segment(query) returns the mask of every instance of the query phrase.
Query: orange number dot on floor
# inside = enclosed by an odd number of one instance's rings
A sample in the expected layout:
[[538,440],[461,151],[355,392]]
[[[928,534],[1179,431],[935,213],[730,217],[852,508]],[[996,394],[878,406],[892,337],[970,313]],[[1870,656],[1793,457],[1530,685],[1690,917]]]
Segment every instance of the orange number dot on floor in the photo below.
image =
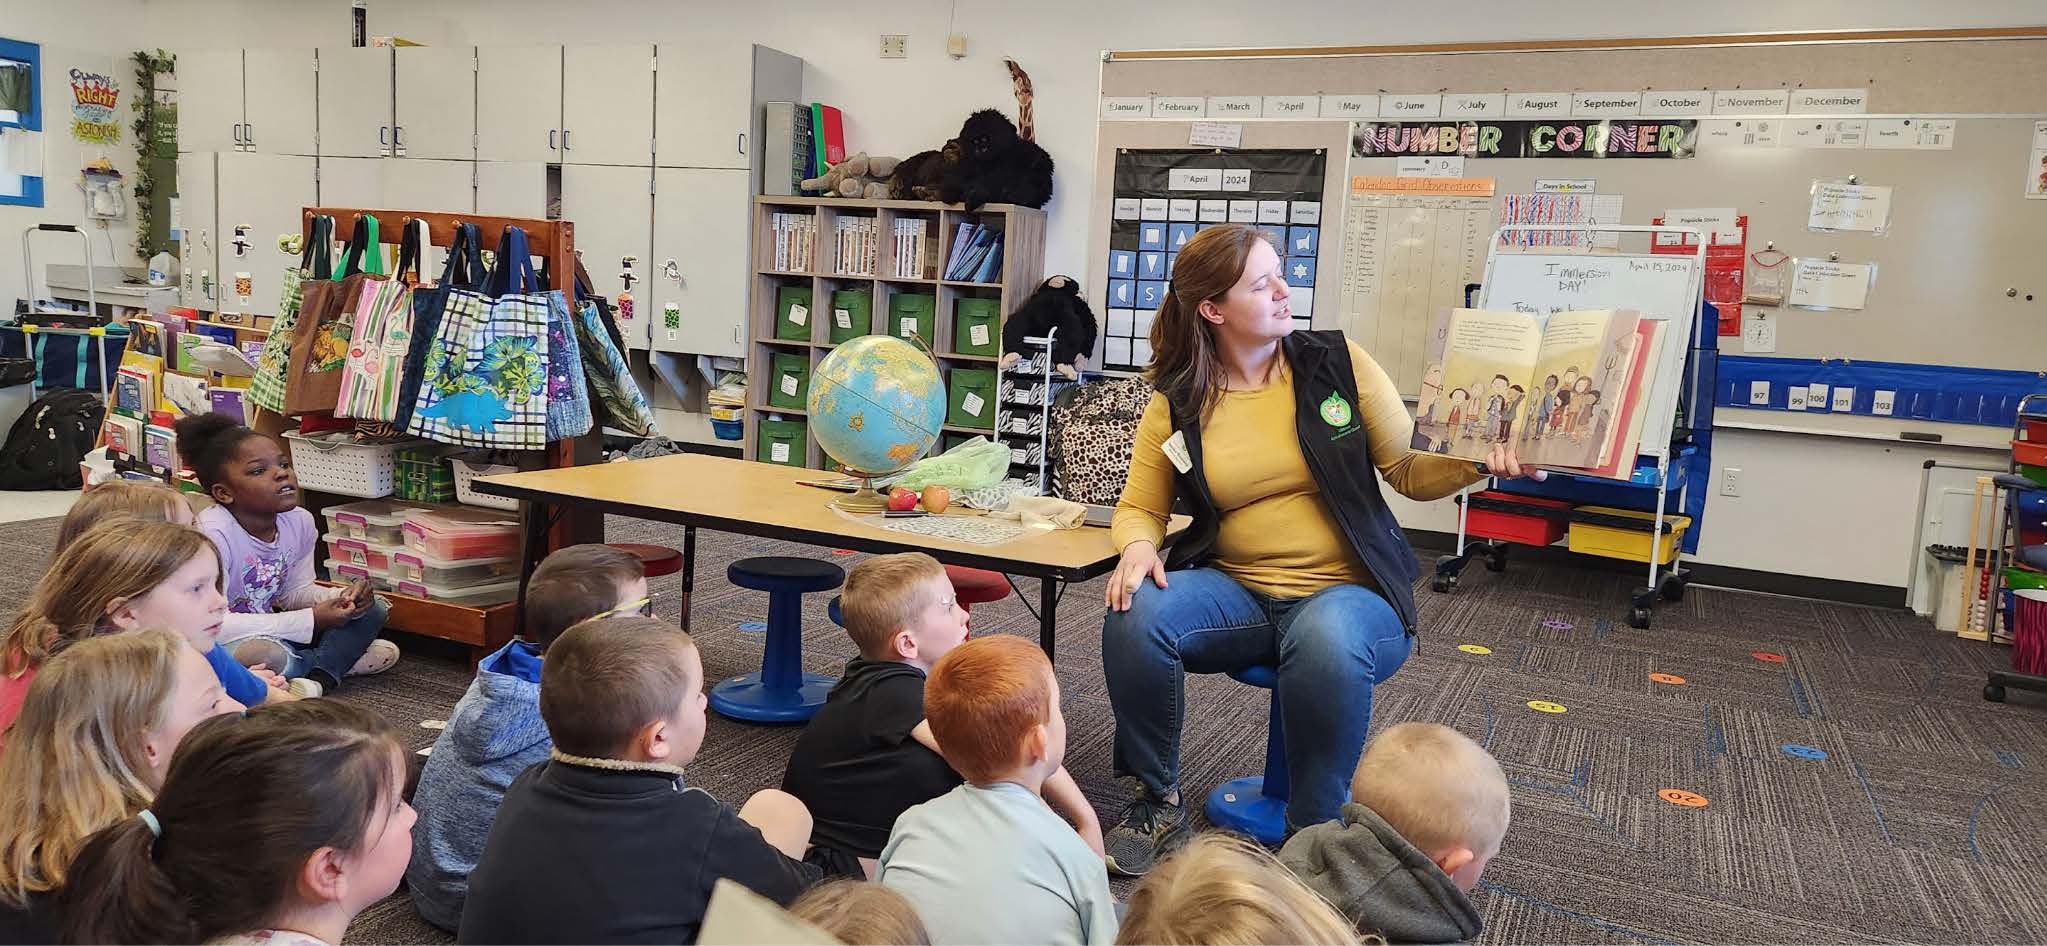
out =
[[1482,645],[1474,644],[1461,644],[1456,647],[1460,652],[1476,655],[1487,655],[1491,653],[1490,648]]
[[1567,708],[1563,705],[1555,702],[1537,700],[1526,702],[1528,707],[1539,712],[1554,714],[1561,714],[1567,712]]
[[1684,807],[1698,808],[1707,806],[1710,802],[1705,797],[1685,790],[1665,788],[1659,791],[1658,796],[1664,801]]
[[1775,663],[1782,663],[1786,662],[1787,658],[1781,654],[1770,652],[1757,651],[1752,653],[1752,657],[1760,661]]
[[1683,685],[1687,682],[1684,677],[1666,673],[1650,673],[1648,676],[1651,681],[1663,684],[1672,685]]

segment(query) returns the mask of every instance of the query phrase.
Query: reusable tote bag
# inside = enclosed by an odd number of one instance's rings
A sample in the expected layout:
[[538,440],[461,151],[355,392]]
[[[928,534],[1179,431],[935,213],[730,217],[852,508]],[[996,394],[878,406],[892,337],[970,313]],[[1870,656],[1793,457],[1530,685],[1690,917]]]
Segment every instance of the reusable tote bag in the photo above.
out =
[[566,293],[545,288],[550,282],[536,278],[529,291],[546,298],[548,307],[547,408],[547,440],[552,441],[575,438],[589,432],[594,424],[589,389],[573,316]]
[[402,361],[393,426],[402,431],[410,429],[420,395],[427,355],[438,342],[437,336],[445,304],[452,291],[480,292],[485,275],[481,257],[480,229],[473,224],[459,223],[456,229],[440,279],[431,285],[423,284],[414,291],[411,332]]
[[497,266],[483,291],[449,290],[426,356],[417,406],[407,430],[410,434],[461,446],[501,449],[542,449],[546,444],[547,422],[548,297],[529,291],[535,280],[524,230],[507,226],[497,249]]
[[414,319],[414,286],[418,281],[422,247],[431,248],[428,226],[425,220],[408,220],[401,243],[399,261],[391,279],[365,281],[357,308],[352,338],[343,370],[335,416],[386,422],[396,420],[398,391],[411,338]]
[[274,413],[282,413],[284,408],[285,384],[294,332],[302,307],[303,284],[307,280],[325,280],[330,276],[334,223],[333,217],[318,215],[312,220],[298,266],[285,270],[279,309],[256,361],[256,368],[246,396],[247,401]]
[[378,219],[365,213],[356,219],[349,245],[332,281],[310,281],[305,284],[301,311],[293,335],[291,357],[286,377],[284,412],[295,414],[335,411],[347,354],[353,336],[357,310],[366,282],[385,280]]
[[576,332],[593,403],[603,424],[636,436],[647,436],[655,433],[655,422],[649,404],[612,333],[607,328],[604,315],[579,263],[576,284],[578,300],[575,308]]

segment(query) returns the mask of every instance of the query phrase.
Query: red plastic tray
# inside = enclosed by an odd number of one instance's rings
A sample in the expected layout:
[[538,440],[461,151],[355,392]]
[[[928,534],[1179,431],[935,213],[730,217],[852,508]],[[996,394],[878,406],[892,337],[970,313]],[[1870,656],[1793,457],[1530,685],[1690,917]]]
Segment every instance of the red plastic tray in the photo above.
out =
[[1466,533],[1474,536],[1536,546],[1551,545],[1568,537],[1569,523],[1563,514],[1572,508],[1572,503],[1544,498],[1523,496],[1496,491],[1487,491],[1474,494],[1473,499],[1508,503],[1530,509],[1527,513],[1481,508],[1475,501],[1468,513]]
[[2014,439],[2011,443],[2013,454],[2018,463],[2030,466],[2047,466],[2047,440],[2032,441]]

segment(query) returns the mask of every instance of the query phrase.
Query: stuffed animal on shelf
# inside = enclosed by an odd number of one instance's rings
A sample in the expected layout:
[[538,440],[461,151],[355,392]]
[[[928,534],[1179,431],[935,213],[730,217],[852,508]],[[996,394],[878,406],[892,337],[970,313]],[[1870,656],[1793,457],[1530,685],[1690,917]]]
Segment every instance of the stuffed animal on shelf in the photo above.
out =
[[959,163],[960,149],[957,140],[949,140],[940,149],[918,152],[900,162],[888,179],[889,196],[895,199],[935,201],[939,199],[940,187],[951,166]]
[[983,109],[968,116],[957,139],[961,154],[958,163],[950,167],[938,190],[941,202],[958,203],[973,211],[988,203],[1007,203],[1041,209],[1053,195],[1053,161],[1043,148],[1019,136],[1017,126],[996,109]]
[[1003,352],[999,363],[1002,370],[1008,370],[1037,349],[1024,340],[1030,337],[1043,337],[1054,328],[1052,360],[1058,372],[1069,380],[1077,379],[1096,343],[1097,325],[1095,314],[1080,294],[1080,285],[1070,277],[1059,275],[1045,280],[1021,306],[1004,320],[1002,336]]
[[889,178],[901,162],[897,158],[885,156],[871,156],[862,151],[830,167],[824,175],[799,182],[803,190],[821,192],[826,196],[853,198],[882,199],[890,196]]

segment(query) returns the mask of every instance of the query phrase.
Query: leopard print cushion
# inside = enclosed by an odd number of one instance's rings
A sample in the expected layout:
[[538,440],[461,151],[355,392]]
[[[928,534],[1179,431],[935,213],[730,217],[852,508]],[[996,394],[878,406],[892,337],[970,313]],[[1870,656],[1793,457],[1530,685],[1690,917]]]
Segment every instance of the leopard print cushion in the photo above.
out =
[[1119,500],[1130,464],[1137,427],[1154,389],[1141,377],[1101,379],[1071,386],[1059,396],[1051,411],[1050,460],[1053,494],[1070,501],[1111,506]]

